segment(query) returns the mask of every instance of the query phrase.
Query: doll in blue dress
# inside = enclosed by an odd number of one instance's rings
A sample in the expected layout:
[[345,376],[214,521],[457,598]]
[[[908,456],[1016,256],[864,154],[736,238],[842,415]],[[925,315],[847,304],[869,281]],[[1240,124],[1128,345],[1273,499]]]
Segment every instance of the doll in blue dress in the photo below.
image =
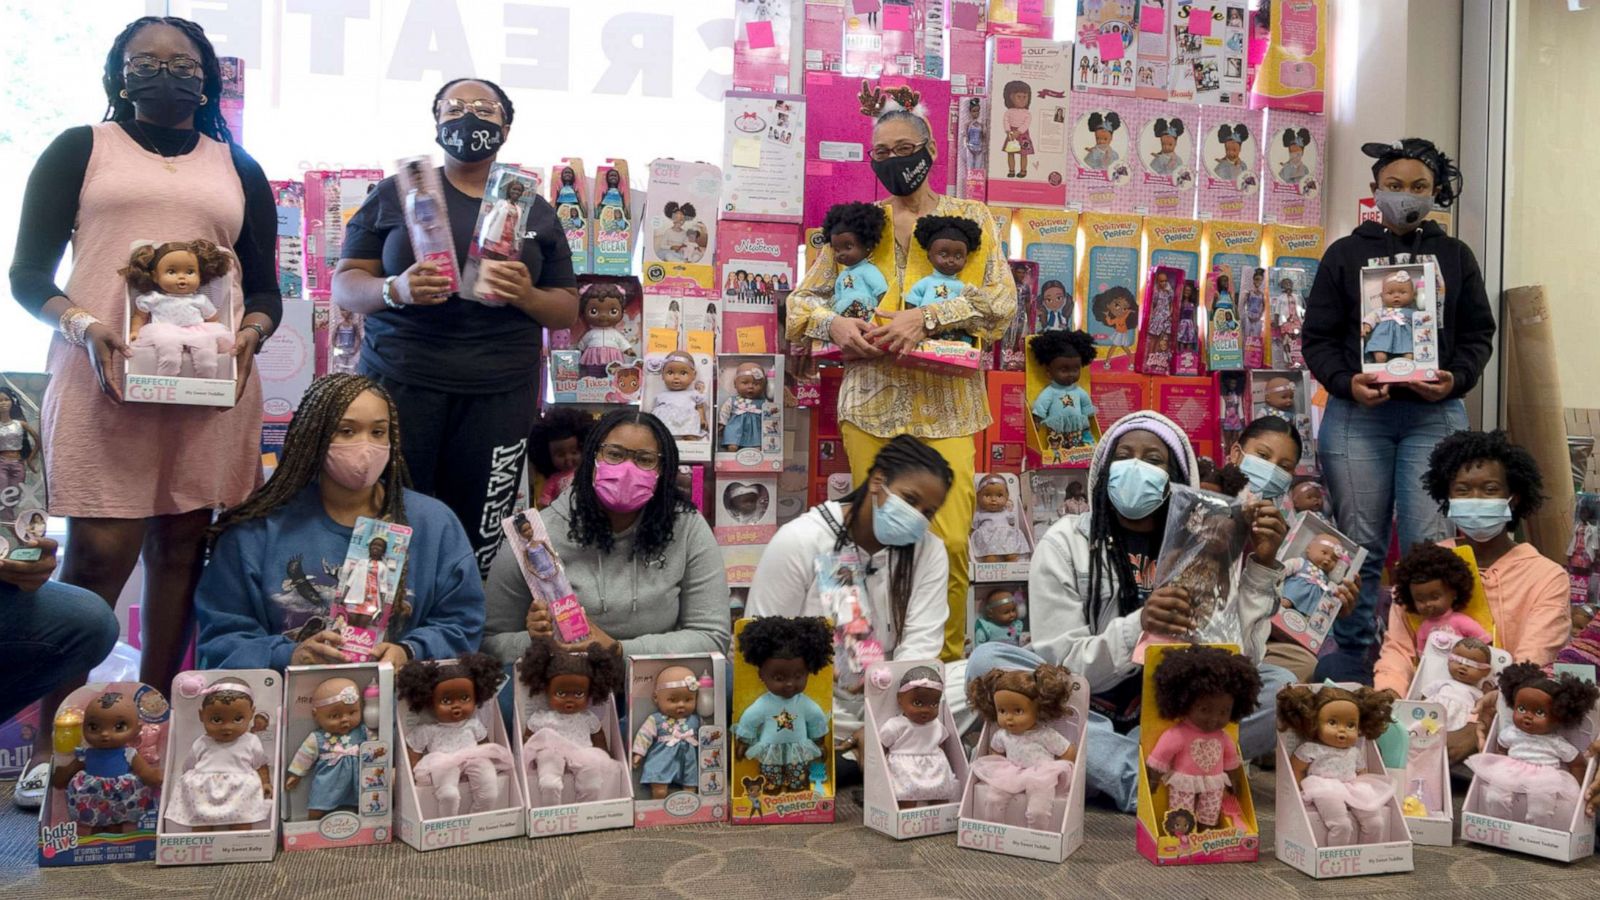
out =
[[1304,161],[1304,154],[1312,139],[1310,131],[1305,128],[1286,128],[1282,135],[1282,142],[1288,153],[1288,159],[1281,164],[1278,175],[1280,181],[1297,186],[1312,173]]
[[1159,143],[1159,150],[1153,152],[1148,167],[1153,174],[1172,177],[1183,165],[1183,161],[1177,152],[1177,141],[1185,132],[1184,122],[1179,118],[1157,118],[1152,127],[1152,133]]
[[888,289],[886,278],[870,258],[881,240],[886,220],[884,209],[871,203],[843,203],[830,208],[825,217],[822,227],[823,236],[832,251],[838,272],[834,283],[833,308],[836,314],[858,319],[869,319]]
[[674,787],[692,793],[699,791],[699,731],[702,721],[696,713],[700,678],[691,670],[682,666],[669,666],[657,674],[652,697],[656,710],[647,717],[635,735],[631,752],[633,768],[639,771],[639,783],[650,789],[652,800],[665,799]]
[[748,622],[739,636],[739,651],[744,661],[756,669],[766,691],[743,711],[734,727],[736,755],[758,762],[762,789],[765,794],[810,791],[810,764],[823,758],[831,725],[827,712],[804,693],[809,679],[831,664],[833,653],[833,630],[826,619],[819,617],[759,617]]
[[1112,164],[1119,160],[1120,156],[1112,146],[1112,138],[1121,125],[1120,115],[1114,111],[1101,112],[1095,111],[1088,115],[1086,125],[1095,140],[1094,145],[1085,149],[1083,164],[1086,169],[1102,171],[1108,170]]
[[577,174],[571,166],[563,166],[560,172],[555,206],[558,220],[565,230],[575,230],[583,227],[586,216],[577,187]]
[[302,742],[288,766],[284,787],[292,792],[309,773],[311,780],[307,802],[307,818],[318,821],[329,813],[341,809],[355,810],[358,805],[361,745],[370,739],[364,720],[363,698],[354,681],[346,678],[330,678],[318,685],[311,695],[311,712],[317,726]]
[[1087,391],[1077,385],[1082,373],[1095,358],[1096,352],[1092,336],[1083,331],[1054,331],[1033,336],[1030,346],[1035,362],[1046,371],[1050,381],[1034,400],[1030,410],[1036,425],[1047,430],[1046,443],[1055,458],[1061,451],[1091,445],[1093,440],[1090,424],[1097,411]]
[[1285,609],[1293,609],[1306,616],[1312,615],[1324,597],[1336,588],[1332,578],[1335,567],[1347,558],[1345,550],[1336,538],[1330,535],[1322,535],[1315,538],[1306,546],[1303,556],[1287,561],[1281,591],[1280,605]]
[[734,377],[735,396],[723,400],[719,413],[719,424],[721,428],[721,446],[725,452],[736,452],[742,449],[762,447],[765,421],[769,404],[767,374],[758,363],[744,362],[738,365]]
[[1398,269],[1385,277],[1381,286],[1381,308],[1363,319],[1364,353],[1370,362],[1383,363],[1394,357],[1412,359],[1414,347],[1412,329],[1417,299],[1416,286],[1410,273]]
[[622,175],[618,169],[612,168],[607,171],[604,177],[606,186],[598,202],[596,218],[601,222],[602,227],[616,231],[627,231],[628,216],[626,199],[623,193]]
[[[919,279],[904,296],[904,307],[910,309],[933,305],[963,296],[967,286],[959,277],[970,254],[978,250],[982,242],[981,226],[969,219],[956,216],[925,216],[917,221],[913,234],[916,241],[926,252],[935,271]],[[959,341],[973,346],[976,342],[971,335],[958,332],[942,332],[933,336],[937,339]]]

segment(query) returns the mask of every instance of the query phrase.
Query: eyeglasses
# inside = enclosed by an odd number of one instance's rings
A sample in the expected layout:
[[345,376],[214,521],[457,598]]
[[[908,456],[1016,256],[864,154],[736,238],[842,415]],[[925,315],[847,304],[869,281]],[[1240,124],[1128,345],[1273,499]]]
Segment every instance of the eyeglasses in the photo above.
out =
[[869,154],[870,158],[875,161],[882,161],[892,157],[907,157],[927,146],[928,141],[917,143],[903,142],[891,147],[881,145],[873,147]]
[[125,65],[125,73],[145,78],[153,77],[164,70],[179,78],[186,79],[200,77],[202,64],[196,59],[186,56],[176,56],[169,60],[164,61],[152,56],[143,55],[129,58]]
[[498,120],[503,116],[503,105],[496,101],[482,99],[469,101],[452,98],[443,101],[440,106],[440,118],[445,119],[452,119],[459,118],[470,112],[480,118],[492,118]]
[[619,464],[631,460],[642,470],[653,471],[659,466],[661,457],[658,452],[649,450],[633,450],[614,444],[601,444],[598,454],[598,460],[610,464]]

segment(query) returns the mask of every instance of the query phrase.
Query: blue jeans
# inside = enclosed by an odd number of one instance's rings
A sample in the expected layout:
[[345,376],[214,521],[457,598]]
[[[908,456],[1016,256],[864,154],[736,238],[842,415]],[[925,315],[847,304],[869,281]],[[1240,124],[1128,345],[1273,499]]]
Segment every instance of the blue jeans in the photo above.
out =
[[[1124,813],[1136,812],[1138,798],[1138,766],[1140,754],[1139,731],[1137,727],[1124,735],[1115,732],[1108,718],[1091,711],[1088,723],[1087,753],[1079,755],[1080,764],[1086,765],[1086,785],[1089,790],[1102,792]],[[1283,687],[1296,682],[1295,676],[1287,670],[1273,665],[1261,664],[1257,666],[1262,682],[1258,709],[1239,722],[1239,739],[1241,754],[1247,760],[1273,752],[1276,734],[1276,696]]]
[[[1442,540],[1453,532],[1422,484],[1431,453],[1440,440],[1469,426],[1464,405],[1459,399],[1433,403],[1394,399],[1372,409],[1337,397],[1329,397],[1318,437],[1318,455],[1339,530],[1366,549],[1359,603],[1353,613],[1336,621],[1332,631],[1341,654],[1365,655],[1375,642],[1377,601],[1381,575],[1389,549],[1392,523],[1397,520],[1402,554],[1417,542]],[[1363,682],[1371,682],[1369,665]]]
[[[25,592],[7,583],[0,583],[0,661],[0,722],[4,722],[60,684],[84,676],[111,653],[119,636],[119,626],[111,607],[98,595],[78,587],[51,580],[33,592]],[[41,725],[46,728],[55,710],[44,710]]]

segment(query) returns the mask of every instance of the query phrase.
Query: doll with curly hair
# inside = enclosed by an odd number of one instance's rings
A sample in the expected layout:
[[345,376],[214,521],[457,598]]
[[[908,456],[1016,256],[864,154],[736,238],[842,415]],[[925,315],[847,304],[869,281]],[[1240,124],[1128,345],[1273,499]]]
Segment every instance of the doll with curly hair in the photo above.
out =
[[623,686],[625,667],[620,646],[607,650],[592,642],[585,650],[567,651],[551,637],[535,638],[520,659],[520,680],[535,700],[523,732],[525,759],[538,786],[539,806],[563,803],[564,777],[570,772],[574,778],[575,803],[605,799],[606,791],[627,776],[625,767],[611,756],[602,722],[592,709],[594,702],[606,703]]
[[822,224],[822,235],[831,248],[838,273],[834,280],[833,309],[836,314],[858,319],[869,319],[888,289],[886,278],[870,258],[881,240],[886,220],[884,209],[874,204],[854,202],[835,205],[828,210]]
[[1069,790],[1077,748],[1051,724],[1065,716],[1075,686],[1067,668],[1046,663],[1032,670],[994,669],[967,683],[968,703],[993,727],[988,753],[972,760],[972,774],[992,790],[1008,797],[1026,795],[1025,820],[1028,828],[1050,830],[1055,801]]
[[1479,623],[1463,611],[1473,594],[1474,578],[1471,568],[1463,558],[1445,547],[1431,543],[1422,543],[1413,547],[1399,562],[1394,571],[1394,597],[1408,612],[1418,615],[1422,619],[1417,628],[1417,653],[1419,657],[1425,652],[1430,635],[1436,631],[1450,632],[1460,637],[1471,637],[1487,642],[1493,639]]
[[1078,382],[1095,358],[1096,352],[1092,336],[1082,331],[1059,330],[1037,334],[1028,345],[1036,365],[1044,370],[1049,382],[1040,391],[1029,409],[1035,425],[1047,431],[1046,442],[1049,447],[1067,449],[1093,445],[1092,419],[1098,411],[1089,394]]
[[[905,294],[904,306],[908,309],[930,306],[960,297],[964,294],[967,286],[959,277],[970,255],[982,246],[982,229],[975,221],[959,216],[925,216],[917,220],[913,233],[915,240],[926,252],[934,272],[919,279]],[[969,334],[951,331],[934,335],[939,339],[975,344],[975,339]]]
[[[406,749],[417,785],[432,785],[439,818],[493,809],[499,790],[498,773],[511,771],[512,761],[509,750],[489,739],[489,730],[479,713],[481,708],[498,715],[492,703],[502,676],[502,666],[494,656],[472,652],[452,661],[411,661],[396,675],[395,692],[421,720],[406,729]],[[466,808],[462,809],[459,782],[465,777],[471,797]]]
[[180,374],[184,353],[188,352],[195,378],[217,378],[220,354],[232,349],[234,338],[230,325],[216,321],[219,311],[202,290],[206,284],[231,272],[233,257],[210,241],[200,240],[143,245],[132,251],[127,266],[118,271],[135,293],[134,307],[149,319],[135,329],[132,344],[154,348],[157,375],[174,376]]
[[1483,813],[1503,819],[1513,819],[1513,803],[1517,794],[1526,796],[1524,822],[1541,827],[1560,828],[1580,795],[1580,782],[1588,762],[1576,746],[1559,732],[1580,725],[1600,698],[1600,688],[1567,672],[1551,678],[1536,663],[1524,662],[1507,666],[1498,677],[1501,697],[1510,703],[1510,722],[1501,719],[1494,741],[1505,753],[1481,752],[1468,758],[1467,764],[1483,784]]
[[738,637],[739,651],[745,662],[754,667],[767,691],[743,711],[734,728],[736,754],[758,761],[764,793],[773,794],[810,790],[809,765],[821,757],[830,728],[829,714],[804,693],[809,679],[833,662],[833,629],[823,617],[761,617],[748,622]]
[[1224,791],[1237,790],[1244,777],[1238,746],[1224,728],[1256,710],[1262,683],[1255,667],[1248,659],[1216,647],[1193,646],[1167,651],[1154,674],[1157,706],[1161,717],[1176,722],[1161,734],[1145,763],[1168,789],[1168,809],[1190,809],[1203,831],[1218,827]]
[[1353,691],[1329,685],[1318,688],[1296,685],[1284,688],[1277,697],[1277,717],[1279,731],[1293,730],[1303,740],[1291,756],[1291,766],[1308,812],[1315,811],[1326,829],[1327,847],[1387,841],[1388,804],[1394,799],[1394,787],[1382,774],[1368,772],[1364,763],[1365,749],[1360,739],[1375,740],[1387,729],[1395,692],[1363,687]]

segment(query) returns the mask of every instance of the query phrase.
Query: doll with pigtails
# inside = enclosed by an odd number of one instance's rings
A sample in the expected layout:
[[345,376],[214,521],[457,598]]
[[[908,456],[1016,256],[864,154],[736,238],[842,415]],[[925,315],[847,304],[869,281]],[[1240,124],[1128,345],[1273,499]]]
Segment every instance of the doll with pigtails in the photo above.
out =
[[1159,143],[1159,150],[1152,153],[1148,167],[1154,174],[1171,177],[1183,167],[1183,159],[1177,154],[1177,143],[1185,131],[1185,125],[1181,118],[1156,118],[1152,128],[1152,133]]
[[1553,678],[1534,662],[1522,662],[1506,667],[1499,676],[1500,697],[1509,705],[1510,721],[1500,719],[1494,742],[1504,753],[1480,752],[1466,761],[1483,785],[1483,813],[1500,818],[1512,819],[1515,796],[1525,796],[1524,822],[1538,827],[1563,828],[1563,820],[1580,798],[1580,780],[1585,774],[1587,759],[1561,732],[1582,725],[1600,698],[1600,688],[1567,672]]
[[1105,171],[1121,158],[1112,145],[1112,140],[1115,133],[1122,125],[1120,115],[1114,111],[1094,111],[1087,116],[1086,127],[1094,139],[1094,144],[1084,149],[1083,164],[1086,169]]
[[1387,840],[1388,807],[1394,798],[1394,787],[1382,773],[1368,772],[1362,739],[1375,740],[1388,728],[1395,692],[1364,687],[1352,691],[1329,684],[1318,688],[1299,685],[1286,686],[1277,697],[1277,718],[1280,731],[1293,731],[1303,740],[1291,755],[1291,767],[1307,809],[1316,811],[1326,829],[1327,847],[1363,843],[1380,843]]
[[625,674],[621,648],[615,646],[609,651],[592,642],[585,650],[569,651],[549,637],[534,638],[520,660],[521,682],[535,700],[524,727],[524,757],[537,784],[538,806],[561,804],[566,774],[573,775],[577,803],[604,799],[608,789],[626,779],[626,768],[612,756],[606,741],[604,723],[594,711],[594,704],[607,702],[623,685]]
[[1288,153],[1288,159],[1281,164],[1278,174],[1280,180],[1288,184],[1297,185],[1312,174],[1304,159],[1304,154],[1312,139],[1310,131],[1303,127],[1298,129],[1286,128],[1282,134],[1281,140]]
[[[406,728],[406,751],[417,785],[431,785],[437,806],[437,817],[446,818],[461,814],[492,810],[499,791],[499,772],[509,772],[513,763],[507,749],[494,741],[478,709],[492,705],[504,672],[499,661],[488,654],[468,653],[456,660],[443,662],[415,660],[404,665],[396,675],[394,691],[420,721]],[[460,781],[466,779],[470,795],[463,808]]]
[[1056,799],[1068,793],[1078,749],[1051,724],[1067,715],[1075,685],[1067,668],[1044,663],[1032,671],[996,668],[967,683],[967,701],[992,727],[987,754],[976,757],[970,766],[973,776],[1002,795],[1026,796],[1025,820],[1028,828],[1049,830]]
[[202,289],[213,280],[226,276],[232,270],[232,257],[211,241],[201,240],[142,245],[132,252],[127,266],[119,271],[135,294],[134,307],[146,319],[129,330],[133,346],[154,348],[157,375],[178,376],[186,353],[190,359],[194,378],[217,378],[221,354],[233,348],[234,338],[230,325],[218,321],[219,311]]

